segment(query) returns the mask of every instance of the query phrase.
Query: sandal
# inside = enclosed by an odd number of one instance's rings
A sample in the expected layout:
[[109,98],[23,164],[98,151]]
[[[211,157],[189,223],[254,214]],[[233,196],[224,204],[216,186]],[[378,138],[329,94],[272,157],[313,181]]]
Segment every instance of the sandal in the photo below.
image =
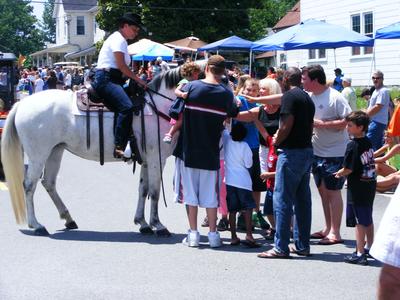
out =
[[123,158],[124,154],[124,151],[121,146],[115,146],[113,154],[114,158],[121,159],[119,158]]
[[209,227],[208,217],[206,216],[203,221],[201,225],[203,227]]
[[299,250],[293,245],[289,245],[290,254],[291,253],[296,254],[300,256],[304,256],[308,257],[311,256],[310,250],[308,249],[303,250]]
[[235,246],[240,245],[241,241],[239,238],[235,238],[237,239],[233,239],[230,244],[231,246]]
[[262,246],[259,242],[258,244],[255,240],[250,240],[246,239],[246,240],[241,241],[242,244],[249,248],[260,248]]
[[326,238],[321,239],[318,243],[318,245],[332,245],[344,243],[344,240],[340,239],[337,239],[325,237]]
[[310,238],[315,239],[323,239],[327,236],[323,234],[322,231],[317,231],[319,232],[315,232],[310,235]]
[[257,254],[257,257],[261,258],[278,259],[289,259],[292,257],[289,255],[287,255],[283,253],[278,252],[274,249],[273,249]]
[[269,241],[273,241],[275,236],[276,230],[271,228],[269,229],[265,232],[264,238]]

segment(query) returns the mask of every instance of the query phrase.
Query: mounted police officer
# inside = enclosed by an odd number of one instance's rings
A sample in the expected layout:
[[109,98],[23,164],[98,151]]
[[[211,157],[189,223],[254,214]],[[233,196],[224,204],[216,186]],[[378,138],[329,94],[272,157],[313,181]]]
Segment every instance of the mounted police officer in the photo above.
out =
[[125,82],[124,76],[132,79],[140,85],[145,87],[146,83],[133,73],[129,66],[131,61],[127,46],[127,41],[135,38],[139,33],[140,29],[144,30],[144,28],[139,15],[131,13],[125,13],[118,21],[119,29],[109,36],[100,50],[93,87],[109,109],[117,113],[117,119],[115,129],[115,138],[114,142],[115,146],[114,153],[114,157],[118,158],[122,158],[131,130],[133,115],[133,105],[131,100],[122,87]]

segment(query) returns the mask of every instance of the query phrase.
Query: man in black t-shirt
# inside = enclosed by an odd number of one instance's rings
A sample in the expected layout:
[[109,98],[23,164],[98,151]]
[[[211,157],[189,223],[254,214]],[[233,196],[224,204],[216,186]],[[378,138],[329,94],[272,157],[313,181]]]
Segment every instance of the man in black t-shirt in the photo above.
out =
[[[310,96],[299,88],[301,81],[301,71],[297,68],[289,68],[284,75],[284,83],[287,89],[282,98],[279,129],[274,138],[274,144],[278,153],[278,159],[276,171],[275,186],[273,197],[273,204],[276,221],[275,248],[257,255],[262,258],[288,258],[290,252],[305,256],[310,255],[310,248],[309,241],[311,225],[311,193],[309,184],[310,178],[310,171],[313,158],[313,153],[311,141],[315,108]],[[296,216],[294,226],[294,237],[295,245],[289,249],[291,218],[293,214],[293,208]]]

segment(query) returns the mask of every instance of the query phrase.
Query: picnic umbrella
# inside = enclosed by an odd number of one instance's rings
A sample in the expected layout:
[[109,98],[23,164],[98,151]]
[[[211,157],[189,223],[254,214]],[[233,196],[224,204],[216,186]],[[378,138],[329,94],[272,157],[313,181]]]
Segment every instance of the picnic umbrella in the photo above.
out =
[[140,52],[135,55],[131,56],[134,61],[142,61],[147,60],[147,61],[156,59],[158,57],[162,57],[162,59],[168,61],[172,60],[174,54],[174,50],[161,44],[157,43],[156,43],[152,45]]
[[166,43],[164,43],[164,45],[178,50],[189,51],[193,52],[197,51],[197,49],[207,44],[203,41],[196,37],[192,36],[182,39]]
[[399,39],[400,37],[400,22],[396,22],[398,23],[395,23],[379,29],[377,30],[375,35],[375,39]]
[[[254,42],[252,49],[254,51],[283,50],[309,49],[330,48],[336,49],[337,48],[351,46],[374,46],[374,40],[366,36],[338,25],[335,25],[312,19],[310,19],[261,40]],[[336,54],[334,51],[335,63],[336,67]]]

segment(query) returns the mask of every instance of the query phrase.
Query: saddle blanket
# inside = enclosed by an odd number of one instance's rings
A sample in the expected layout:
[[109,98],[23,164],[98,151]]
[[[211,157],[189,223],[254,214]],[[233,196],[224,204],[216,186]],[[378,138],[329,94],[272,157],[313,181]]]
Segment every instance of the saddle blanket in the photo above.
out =
[[[73,115],[82,116],[86,116],[86,111],[84,110],[80,110],[78,106],[78,96],[77,98],[78,93],[86,93],[86,91],[81,90],[79,91],[73,92],[72,107],[71,111]],[[153,115],[153,113],[151,108],[146,102],[144,109],[144,115],[147,116]],[[105,110],[103,114],[104,118],[114,118],[114,112],[106,111]],[[98,112],[96,111],[91,111],[90,113],[90,117],[96,117],[98,116]]]

